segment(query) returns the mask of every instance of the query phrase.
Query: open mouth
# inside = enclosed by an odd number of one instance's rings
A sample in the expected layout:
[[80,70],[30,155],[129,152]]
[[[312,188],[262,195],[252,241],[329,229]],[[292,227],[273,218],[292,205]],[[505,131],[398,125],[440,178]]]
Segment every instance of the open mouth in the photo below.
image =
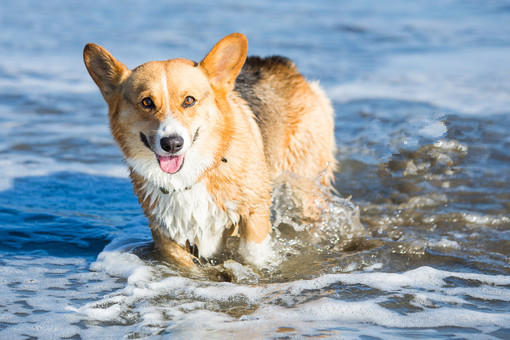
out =
[[167,173],[174,174],[178,172],[182,167],[184,160],[184,155],[167,156],[163,156],[156,154],[157,159],[162,170]]
[[[156,153],[153,148],[146,135],[140,132],[140,138],[144,145],[149,149],[155,153],[157,159],[160,166],[161,170],[167,173],[174,174],[178,172],[182,168],[184,160],[184,155],[179,155],[163,156]],[[195,134],[195,140],[198,134],[198,128]]]

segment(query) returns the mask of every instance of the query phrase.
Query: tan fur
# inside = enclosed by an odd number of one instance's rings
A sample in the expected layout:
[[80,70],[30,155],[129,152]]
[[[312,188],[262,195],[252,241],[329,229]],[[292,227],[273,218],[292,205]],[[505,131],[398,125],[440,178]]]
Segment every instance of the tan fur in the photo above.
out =
[[[140,139],[140,132],[149,137],[169,115],[183,126],[192,138],[199,133],[201,142],[196,148],[212,160],[195,181],[205,183],[207,190],[221,209],[227,211],[227,205],[235,201],[239,222],[239,230],[242,241],[260,243],[266,240],[271,228],[269,217],[271,181],[286,170],[308,178],[315,178],[320,175],[320,182],[326,186],[330,184],[335,164],[334,154],[333,115],[331,104],[317,84],[308,84],[292,63],[275,63],[268,69],[267,65],[260,67],[260,77],[253,88],[263,104],[254,117],[253,104],[238,87],[237,75],[253,65],[244,65],[248,43],[243,35],[236,33],[223,38],[198,65],[186,59],[148,62],[131,71],[100,46],[89,44],[85,47],[84,58],[88,71],[100,89],[108,105],[111,131],[126,158],[143,162],[155,162],[155,156]],[[151,214],[159,202],[151,199],[146,184],[148,179],[131,168],[130,175],[135,191],[149,220],[156,246],[165,256],[173,258],[186,266],[192,266],[192,256],[180,245],[165,235]],[[182,107],[183,99],[190,95],[197,99],[197,104],[191,107]],[[156,109],[149,110],[140,104],[144,97],[151,97]],[[236,226],[225,226],[224,241],[233,231]]]
[[298,71],[294,64],[288,59],[274,61],[270,58],[262,61],[257,57],[255,61],[250,65],[244,65],[248,72],[256,71],[260,78],[254,86],[256,93],[263,103],[259,110],[257,117],[265,147],[265,153],[272,179],[276,178],[285,170],[306,178],[314,179],[324,170],[319,182],[328,187],[333,179],[333,172],[336,168],[334,130],[333,111],[331,102],[316,82],[308,83]]

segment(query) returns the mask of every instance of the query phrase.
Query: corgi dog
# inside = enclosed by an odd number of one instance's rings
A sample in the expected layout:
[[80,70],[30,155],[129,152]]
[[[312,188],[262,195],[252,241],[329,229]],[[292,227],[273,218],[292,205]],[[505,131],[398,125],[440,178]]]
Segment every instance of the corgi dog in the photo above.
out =
[[190,268],[199,263],[197,258],[211,259],[222,250],[227,238],[236,233],[240,239],[239,252],[247,263],[259,268],[269,264],[271,251],[270,222],[271,188],[272,181],[286,171],[308,178],[318,178],[323,185],[330,186],[335,166],[335,150],[333,110],[330,101],[316,82],[307,82],[290,60],[283,57],[247,57],[248,42],[243,34],[235,33],[222,38],[200,63],[185,59],[148,62],[130,70],[99,45],[87,44],[84,49],[84,62],[90,75],[99,88],[109,108],[109,120],[111,131],[125,158],[134,190],[149,221],[156,249],[168,259]]

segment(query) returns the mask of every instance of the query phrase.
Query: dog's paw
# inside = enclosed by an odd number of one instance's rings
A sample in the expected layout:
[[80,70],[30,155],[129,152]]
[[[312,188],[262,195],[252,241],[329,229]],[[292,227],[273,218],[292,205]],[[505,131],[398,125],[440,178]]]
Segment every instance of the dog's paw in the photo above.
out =
[[275,257],[272,246],[272,240],[269,234],[265,240],[259,243],[254,242],[250,241],[241,240],[239,248],[239,252],[245,261],[258,269],[267,268],[273,266]]

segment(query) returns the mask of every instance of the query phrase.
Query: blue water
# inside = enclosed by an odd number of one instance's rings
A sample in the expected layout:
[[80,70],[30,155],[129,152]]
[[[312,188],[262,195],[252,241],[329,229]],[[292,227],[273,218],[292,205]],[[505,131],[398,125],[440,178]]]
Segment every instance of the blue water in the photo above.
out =
[[[83,4],[55,0],[43,1],[20,0],[0,3],[0,338],[140,338],[158,335],[173,337],[257,337],[406,338],[413,337],[510,338],[510,21],[510,1],[301,1],[207,2],[89,1]],[[315,241],[281,222],[289,211],[276,204],[275,235],[283,261],[273,271],[257,274],[234,261],[228,265],[236,280],[221,283],[212,276],[192,277],[158,258],[152,250],[150,233],[127,176],[122,157],[108,130],[105,103],[82,63],[82,47],[89,42],[100,44],[131,68],[146,61],[183,57],[199,61],[222,36],[239,31],[249,37],[249,55],[284,55],[294,60],[306,78],[319,80],[335,105],[337,153],[341,166],[334,184],[340,195],[327,212],[322,231],[329,241]],[[358,212],[364,231],[347,222],[353,212]]]

